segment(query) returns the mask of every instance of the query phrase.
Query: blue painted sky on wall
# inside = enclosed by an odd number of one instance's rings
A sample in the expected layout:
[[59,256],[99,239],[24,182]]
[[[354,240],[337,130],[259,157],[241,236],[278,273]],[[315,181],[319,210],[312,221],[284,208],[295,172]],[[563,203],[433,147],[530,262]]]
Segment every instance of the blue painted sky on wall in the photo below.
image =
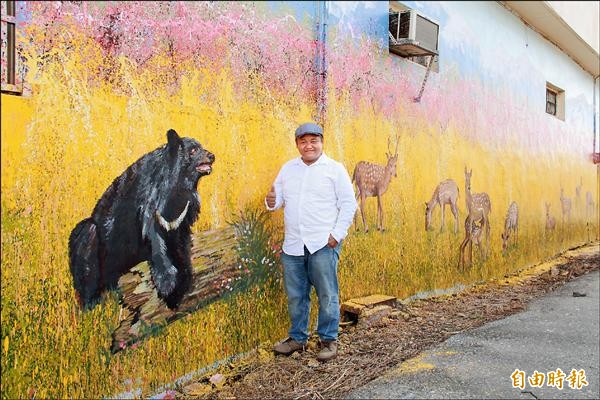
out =
[[[449,13],[447,4],[443,2],[421,2],[407,1],[401,3],[408,7],[416,9],[440,25],[440,65],[443,69],[444,64],[456,64],[461,75],[478,75],[483,72],[479,61],[482,57],[478,46],[471,44],[466,39],[474,33],[469,30],[469,24],[465,24],[460,17],[460,13]],[[337,35],[343,35],[352,39],[358,45],[361,37],[365,35],[377,41],[383,47],[388,47],[388,15],[389,1],[328,1],[328,7],[329,11],[328,20],[330,31],[335,31]],[[301,2],[269,1],[270,10],[289,12],[299,21],[314,17],[318,1],[309,1]],[[458,5],[454,1],[451,6],[455,9]]]
[[[464,40],[465,36],[470,34],[468,30],[468,24],[464,24],[456,18],[451,18],[444,2],[417,2],[407,1],[401,3],[406,6],[417,10],[440,25],[440,40],[439,44],[440,56],[440,64],[443,68],[443,63],[455,63],[459,66],[458,70],[463,75],[481,74],[481,67],[478,62],[480,56],[478,47],[470,44]],[[329,6],[330,12],[330,26],[336,26],[338,34],[344,31],[351,37],[357,40],[364,34],[379,41],[384,46],[388,46],[388,36],[389,22],[388,11],[389,2],[385,1],[346,2],[340,1],[332,1]],[[466,53],[470,57],[465,57]]]
[[[492,90],[508,85],[515,94],[525,99],[546,92],[539,90],[539,66],[529,58],[537,59],[551,56],[546,54],[542,57],[533,52],[538,51],[544,53],[548,51],[548,45],[533,32],[527,32],[527,27],[518,19],[494,2],[459,2],[405,1],[401,4],[418,11],[440,25],[439,47],[440,57],[440,71],[443,75],[451,67],[462,78],[477,79]],[[376,40],[382,47],[388,48],[388,19],[389,1],[328,1],[330,32],[350,38],[358,45],[361,37],[366,36]],[[299,11],[315,6],[316,1],[297,5]],[[535,45],[526,44],[528,34],[530,41]]]
[[339,32],[344,33],[353,38],[358,39],[364,34],[373,37],[387,39],[388,21],[387,2],[369,1],[332,1],[328,3],[330,13],[329,22],[331,26],[337,26]]
[[316,8],[316,1],[268,1],[267,3],[270,10],[274,12],[280,12],[288,13],[294,17],[297,21],[301,22],[307,19],[310,19],[314,17]]

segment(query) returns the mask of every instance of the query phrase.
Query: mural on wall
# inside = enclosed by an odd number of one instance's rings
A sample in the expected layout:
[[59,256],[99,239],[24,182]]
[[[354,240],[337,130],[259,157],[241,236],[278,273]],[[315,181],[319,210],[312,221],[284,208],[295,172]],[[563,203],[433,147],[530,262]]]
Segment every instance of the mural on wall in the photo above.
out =
[[[3,373],[2,392],[4,397],[22,397],[34,392],[37,397],[101,397],[129,390],[132,384],[146,392],[190,371],[284,334],[286,327],[285,299],[280,285],[278,256],[281,231],[276,229],[282,222],[256,211],[263,185],[272,180],[276,165],[293,156],[292,140],[286,134],[301,120],[310,120],[315,109],[313,66],[314,43],[310,26],[301,15],[267,12],[264,5],[229,3],[118,3],[26,2],[26,21],[18,30],[28,62],[32,96],[25,99],[2,95],[2,252]],[[166,143],[164,133],[171,128],[197,141],[218,156],[218,168],[199,185],[203,208],[191,230],[191,286],[174,310],[165,306],[155,289],[147,263],[138,264],[118,280],[119,291],[102,292],[101,305],[82,313],[79,309],[70,272],[68,238],[76,223],[87,217],[112,181],[144,154]],[[164,220],[171,223],[186,208],[184,202],[178,210],[159,209]],[[6,126],[5,115],[14,115],[13,124]],[[176,320],[167,330],[159,329]],[[18,135],[12,127],[23,127]]]
[[[364,231],[368,233],[368,226],[365,218],[365,214],[364,210],[367,197],[377,197],[377,230],[384,231],[384,217],[382,203],[382,197],[388,189],[392,176],[397,177],[398,145],[398,137],[396,137],[396,147],[393,155],[390,146],[390,141],[388,138],[388,152],[385,153],[388,163],[384,166],[365,161],[361,161],[356,164],[352,177],[352,182],[354,182],[356,187],[356,199],[360,199],[360,212],[362,219]],[[356,222],[356,218],[357,214],[355,214],[354,223],[358,231],[358,226]]]
[[[494,3],[406,2],[440,22],[439,72],[430,72],[423,92],[425,68],[387,52],[386,2],[330,2],[326,44],[315,30],[318,3],[156,2],[19,2],[18,40],[27,61],[27,82],[33,87],[31,97],[2,96],[2,397],[112,397],[120,393],[142,397],[198,368],[285,336],[287,325],[286,301],[280,279],[281,215],[264,213],[263,199],[281,164],[296,155],[292,134],[298,123],[314,119],[321,96],[326,96],[325,152],[353,172],[363,160],[384,170],[385,194],[378,202],[363,202],[361,217],[382,227],[385,209],[385,231],[351,231],[345,243],[339,273],[341,299],[379,293],[405,298],[418,292],[500,276],[573,245],[596,238],[595,173],[585,158],[589,128],[583,118],[559,123],[537,108],[537,91],[545,79],[523,43],[521,22]],[[185,198],[169,198],[179,181],[160,177],[171,170],[168,163],[150,172],[150,160],[165,152],[165,131],[181,132],[185,146],[197,142],[216,156],[215,169],[199,186],[203,206],[195,221],[194,188]],[[68,245],[72,230],[97,205],[105,216],[117,212],[126,226],[125,236],[102,237],[102,245],[117,242],[101,259],[138,249],[138,258],[123,261],[108,282],[94,280],[77,261],[69,265],[69,252],[100,268],[100,260],[85,254],[94,247],[93,231],[106,233],[111,225],[87,222]],[[150,255],[157,247],[141,241],[142,231],[159,241],[185,227],[181,260],[190,287],[163,273],[172,248]],[[453,209],[456,235],[423,229],[423,203],[427,202],[426,227],[443,227],[443,212],[432,212],[436,204]],[[488,195],[487,218],[467,201],[463,186]],[[126,192],[142,175],[158,185],[156,194]],[[140,203],[151,226],[128,220]],[[530,35],[527,48],[548,55],[542,39]],[[102,302],[84,313],[78,306],[73,284],[87,303]],[[585,95],[574,102],[583,116],[592,106]],[[575,199],[563,222],[561,197]],[[461,243],[466,257],[472,267],[460,269]],[[317,54],[327,54],[327,68],[315,62]],[[393,156],[388,138],[397,137]],[[497,29],[481,29],[476,24],[493,24]],[[494,32],[511,32],[511,41]],[[474,171],[467,179],[465,165]]]
[[502,241],[502,249],[504,253],[507,250],[511,243],[511,235],[513,238],[513,245],[516,245],[518,241],[518,217],[519,215],[517,202],[513,201],[510,205],[507,211],[506,218],[505,216],[504,230],[501,235]]
[[200,198],[197,192],[197,186],[201,177],[210,174],[215,157],[196,140],[189,138],[180,138],[176,131],[170,129],[167,133],[168,143],[139,159],[116,178],[97,203],[91,217],[83,220],[76,225],[69,238],[69,258],[74,287],[80,304],[86,309],[95,306],[104,290],[116,289],[119,278],[144,260],[149,262],[153,282],[160,296],[171,309],[176,308],[191,286],[191,227],[196,220],[200,211]]
[[548,233],[548,231],[552,231],[555,229],[556,225],[556,221],[554,217],[550,214],[550,210],[551,204],[547,203],[545,203],[546,215],[546,223],[545,225],[546,233]]
[[[489,257],[490,248],[490,234],[491,230],[490,223],[491,203],[489,195],[485,192],[475,193],[471,193],[471,178],[473,170],[469,170],[465,167],[464,173],[465,177],[465,196],[467,211],[467,215],[465,221],[465,238],[460,246],[460,268],[470,267],[472,263],[472,243],[475,242],[481,250],[482,248],[482,240],[485,241],[482,253],[483,258]],[[483,231],[484,238],[480,237]]]
[[432,214],[436,206],[440,206],[441,212],[441,222],[440,231],[443,231],[445,223],[445,211],[446,205],[449,205],[454,218],[454,233],[458,233],[459,217],[457,204],[459,197],[459,189],[455,181],[451,179],[447,179],[439,183],[435,189],[430,200],[425,203],[426,210],[425,211],[426,216],[425,219],[425,230],[428,231],[432,228]]

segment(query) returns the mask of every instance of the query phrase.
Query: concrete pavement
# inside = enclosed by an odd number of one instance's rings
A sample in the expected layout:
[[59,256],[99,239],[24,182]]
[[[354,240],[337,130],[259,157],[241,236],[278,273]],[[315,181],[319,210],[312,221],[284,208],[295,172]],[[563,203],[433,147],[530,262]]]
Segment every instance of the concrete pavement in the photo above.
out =
[[[492,322],[470,331],[454,335],[443,343],[413,359],[405,361],[393,370],[349,394],[350,399],[377,398],[394,399],[445,398],[466,399],[503,398],[526,399],[600,399],[600,358],[599,309],[600,273],[596,270],[568,282],[557,290],[531,302],[526,311]],[[562,390],[549,384],[549,375],[556,375],[558,367],[564,374]],[[529,380],[536,371],[544,376],[544,382],[532,387]],[[573,381],[575,388],[570,387],[569,376],[574,368],[579,382]],[[521,377],[525,377],[524,388],[513,387],[513,383],[519,386]],[[586,297],[574,297],[573,292],[585,293]],[[587,386],[583,385],[581,369],[585,374]],[[516,370],[515,379],[510,377]],[[562,380],[557,378],[555,385]]]

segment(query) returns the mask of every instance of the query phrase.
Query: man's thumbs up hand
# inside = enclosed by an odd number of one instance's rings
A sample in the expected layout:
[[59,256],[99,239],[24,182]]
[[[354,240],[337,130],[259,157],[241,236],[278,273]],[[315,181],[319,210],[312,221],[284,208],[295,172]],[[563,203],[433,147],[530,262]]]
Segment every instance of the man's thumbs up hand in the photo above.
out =
[[274,186],[271,186],[271,188],[269,192],[267,193],[266,198],[267,206],[268,204],[269,208],[273,208],[275,206],[276,200],[276,195]]

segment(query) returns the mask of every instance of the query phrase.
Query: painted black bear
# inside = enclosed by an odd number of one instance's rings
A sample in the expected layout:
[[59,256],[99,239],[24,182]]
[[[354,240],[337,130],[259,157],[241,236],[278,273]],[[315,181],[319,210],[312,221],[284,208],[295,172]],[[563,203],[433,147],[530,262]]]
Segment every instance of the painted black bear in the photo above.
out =
[[140,262],[149,261],[151,276],[159,294],[170,308],[176,308],[189,287],[191,278],[191,226],[197,219],[200,209],[200,199],[196,189],[200,178],[211,173],[215,156],[203,148],[199,142],[190,138],[182,138],[172,129],[167,132],[168,143],[143,156],[116,178],[97,203],[90,218],[84,219],[75,226],[69,238],[70,268],[78,300],[84,309],[93,308],[98,302],[103,291],[116,288],[119,278]]

